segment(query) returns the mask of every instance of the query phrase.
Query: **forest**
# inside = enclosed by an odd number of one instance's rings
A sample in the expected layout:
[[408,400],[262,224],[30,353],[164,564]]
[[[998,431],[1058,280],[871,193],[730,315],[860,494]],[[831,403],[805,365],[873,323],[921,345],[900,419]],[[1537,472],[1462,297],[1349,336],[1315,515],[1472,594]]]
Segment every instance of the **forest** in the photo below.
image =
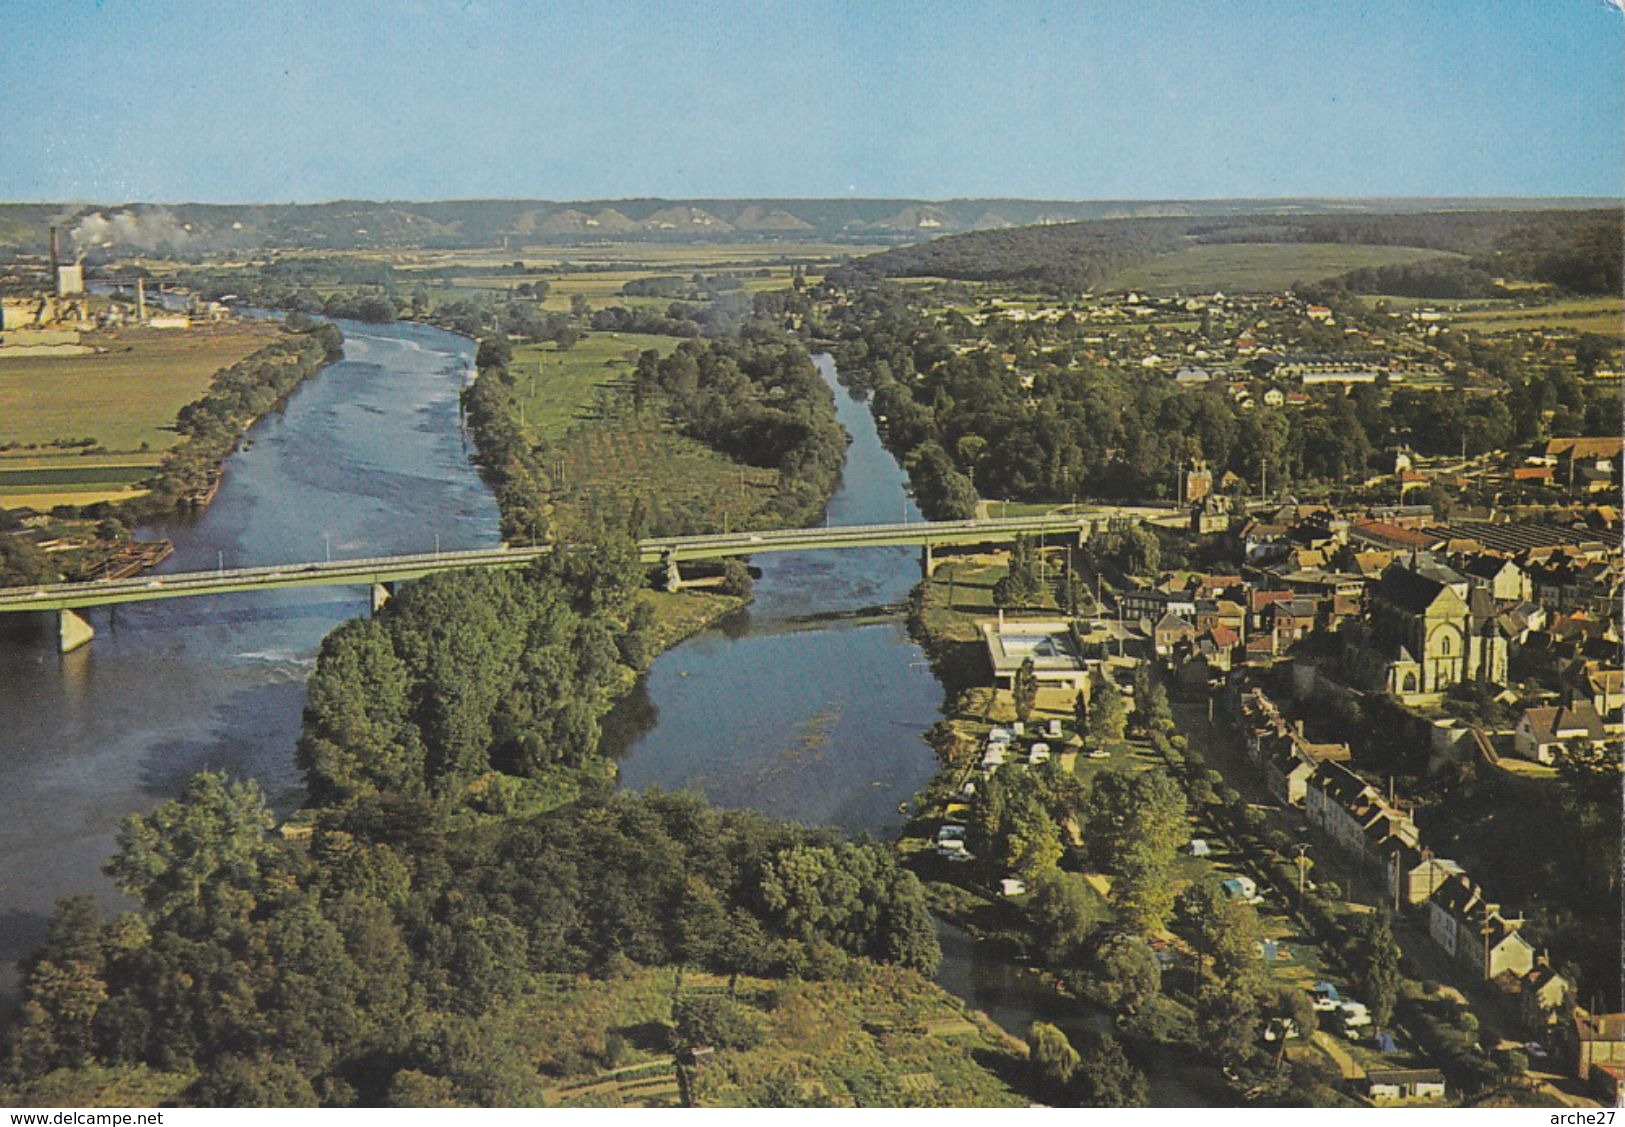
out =
[[745,813],[714,811],[694,796],[625,794],[587,800],[542,817],[497,823],[477,833],[446,834],[413,803],[379,801],[325,812],[305,841],[266,835],[274,820],[255,784],[204,773],[150,813],[127,818],[106,871],[141,908],[104,921],[88,895],[61,901],[44,947],[26,962],[21,1016],[7,1032],[2,1095],[28,1104],[39,1083],[69,1094],[112,1069],[179,1074],[181,1102],[205,1106],[537,1105],[549,1047],[529,1043],[516,1032],[551,1006],[558,986],[632,973],[639,964],[822,981],[874,962],[930,973],[939,954],[920,884],[876,844],[854,844]]
[[695,796],[613,794],[613,768],[598,755],[598,717],[652,655],[647,604],[635,594],[643,578],[630,540],[610,537],[562,548],[526,572],[450,572],[407,586],[374,617],[344,624],[322,644],[296,755],[308,783],[309,804],[273,835],[275,820],[255,784],[202,773],[154,811],[125,819],[106,872],[141,908],[104,922],[87,896],[61,902],[44,948],[25,963],[21,1016],[5,1034],[4,1075],[12,1094],[86,1083],[109,1068],[142,1068],[185,1078],[182,1101],[204,1105],[377,1104],[535,1104],[541,1100],[543,1054],[513,1037],[514,1026],[578,976],[617,977],[642,966],[812,981],[842,977],[859,960],[930,974],[940,954],[921,886],[882,846],[711,808]]

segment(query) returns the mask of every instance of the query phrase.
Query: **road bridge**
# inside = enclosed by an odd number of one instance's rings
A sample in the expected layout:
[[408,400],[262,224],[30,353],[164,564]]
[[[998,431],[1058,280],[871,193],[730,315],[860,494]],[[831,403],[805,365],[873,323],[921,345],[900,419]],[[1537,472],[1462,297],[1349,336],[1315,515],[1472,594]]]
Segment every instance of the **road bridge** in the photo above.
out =
[[[92,607],[288,588],[320,586],[368,586],[377,609],[397,584],[442,572],[478,568],[520,568],[555,550],[549,546],[491,548],[189,572],[0,589],[0,613],[55,612],[60,615],[59,642],[64,653],[89,641],[95,631],[75,612]],[[923,573],[929,576],[935,567],[935,548],[1006,543],[1020,536],[1042,537],[1069,536],[1082,543],[1092,532],[1118,522],[1146,519],[1140,510],[1105,510],[1086,514],[1071,513],[969,520],[774,530],[645,539],[638,544],[641,562],[665,567],[669,587],[683,586],[679,564],[775,552],[919,546]]]

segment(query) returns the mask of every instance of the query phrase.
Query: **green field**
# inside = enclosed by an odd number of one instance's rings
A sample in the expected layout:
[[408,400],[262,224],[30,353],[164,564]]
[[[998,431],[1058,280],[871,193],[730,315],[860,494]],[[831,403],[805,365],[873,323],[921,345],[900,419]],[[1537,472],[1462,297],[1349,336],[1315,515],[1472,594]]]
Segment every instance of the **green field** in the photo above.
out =
[[[259,349],[279,334],[275,326],[259,321],[175,331],[132,328],[87,334],[84,341],[100,350],[96,354],[63,358],[30,357],[0,360],[0,504],[48,508],[58,504],[83,504],[138,495],[132,486],[150,476],[166,451],[180,441],[172,426],[179,409],[203,396],[214,374]],[[53,442],[94,440],[95,453],[83,447],[64,449]]]
[[[278,335],[275,326],[255,322],[182,331],[127,329],[86,335],[85,342],[105,351],[94,355],[63,358],[21,358],[0,360],[0,446],[41,447],[59,439],[92,438],[109,452],[150,453],[152,463],[181,437],[171,429],[179,408],[201,397],[215,372],[244,358]],[[13,449],[4,455],[36,454],[40,451]]]
[[1118,273],[1102,288],[1146,290],[1160,292],[1270,292],[1286,289],[1299,282],[1308,282],[1336,276],[1358,268],[1411,263],[1441,257],[1460,257],[1433,250],[1407,247],[1342,244],[1240,244],[1198,245],[1152,258]]
[[555,517],[566,539],[581,532],[593,506],[628,513],[635,497],[641,501],[650,535],[690,534],[716,530],[768,527],[781,523],[763,512],[777,494],[778,472],[739,465],[694,439],[682,435],[663,420],[624,418],[612,426],[594,423],[574,428],[551,447],[549,472],[562,474],[562,488],[556,492]]
[[[788,261],[809,264],[809,280],[817,280],[828,265],[883,249],[875,246],[793,242],[652,244],[608,242],[583,245],[537,244],[514,250],[415,255],[403,261],[400,256],[389,256],[403,285],[411,282],[414,269],[479,268],[507,267],[517,260],[540,273],[524,275],[468,275],[433,284],[448,301],[474,293],[505,292],[522,283],[545,280],[550,286],[543,308],[558,312],[570,311],[572,298],[580,295],[598,309],[610,305],[664,309],[671,299],[624,297],[619,291],[627,281],[655,276],[771,270],[770,277],[742,279],[742,289],[751,293],[787,288],[792,273]],[[560,267],[595,267],[587,270],[568,270]]]
[[1593,298],[1558,302],[1530,308],[1519,308],[1509,305],[1499,309],[1454,313],[1449,318],[1453,324],[1487,333],[1550,329],[1607,334],[1619,337],[1625,334],[1625,302],[1618,298]]
[[653,349],[665,357],[680,343],[678,338],[640,334],[590,333],[569,350],[560,351],[552,342],[518,347],[510,366],[519,400],[523,407],[527,426],[541,439],[555,439],[579,422],[597,417],[595,402],[600,391],[609,392],[632,371],[640,352]]

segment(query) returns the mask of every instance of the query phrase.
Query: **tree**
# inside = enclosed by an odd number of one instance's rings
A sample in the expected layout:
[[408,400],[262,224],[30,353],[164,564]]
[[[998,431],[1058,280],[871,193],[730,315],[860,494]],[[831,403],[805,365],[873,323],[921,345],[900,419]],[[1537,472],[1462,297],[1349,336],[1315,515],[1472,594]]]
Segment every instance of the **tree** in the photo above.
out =
[[1048,1022],[1034,1022],[1028,1035],[1030,1083],[1038,1099],[1052,1106],[1065,1106],[1070,1097],[1072,1081],[1080,1063],[1080,1057],[1063,1031]]
[[1031,795],[1023,794],[1022,800],[1012,804],[1004,829],[1005,843],[1005,859],[1010,869],[1029,882],[1054,869],[1064,854],[1058,827],[1045,810]]
[[512,345],[504,334],[484,337],[479,344],[476,355],[476,367],[480,369],[503,369],[512,361],[513,355]]
[[1036,549],[1028,537],[1017,537],[1012,546],[1007,574],[995,583],[993,594],[995,605],[1002,607],[1023,607],[1031,605],[1037,598],[1041,588],[1037,572]]
[[721,1049],[746,1049],[761,1044],[764,1038],[762,1028],[748,1008],[725,997],[709,995],[686,995],[673,1004],[673,1019],[677,1042],[680,1048],[689,1049],[705,1046]]
[[1259,1015],[1256,1000],[1251,991],[1235,985],[1208,984],[1198,995],[1196,1010],[1196,1025],[1199,1041],[1213,1057],[1221,1061],[1244,1061],[1255,1052],[1259,1031]]
[[742,598],[749,598],[753,589],[753,581],[746,563],[738,558],[730,557],[723,562],[723,580],[720,590],[725,594]]
[[1081,738],[1089,729],[1090,706],[1087,692],[1085,688],[1080,686],[1076,694],[1074,702],[1074,722],[1076,731]]
[[24,998],[11,1039],[12,1067],[21,1074],[41,1074],[58,1067],[79,1067],[90,1058],[93,1048],[93,1023],[108,997],[99,913],[92,897],[86,894],[58,900],[44,949],[25,965]]
[[1398,996],[1402,977],[1400,967],[1400,949],[1392,933],[1391,919],[1386,911],[1380,911],[1367,918],[1365,941],[1366,953],[1360,977],[1361,984],[1375,1027],[1380,1029],[1388,1027]]
[[1113,932],[1100,943],[1094,954],[1094,970],[1100,996],[1106,1004],[1125,1013],[1134,1013],[1147,999],[1157,995],[1161,988],[1161,969],[1150,946],[1140,936],[1122,932]]
[[1097,1034],[1090,1038],[1090,1042],[1082,1054],[1074,1076],[1074,1088],[1079,1104],[1090,1107],[1144,1107],[1149,1096],[1147,1078],[1129,1062],[1116,1038],[1108,1034]]
[[1211,879],[1188,887],[1180,896],[1180,913],[1184,926],[1193,933],[1200,958],[1205,962],[1211,961],[1213,973],[1221,983],[1249,982],[1258,965],[1258,955],[1254,945],[1259,941],[1260,931],[1256,912],[1250,906],[1232,899],[1216,880]]
[[1087,705],[1088,719],[1088,734],[1091,740],[1100,746],[1123,740],[1127,725],[1127,710],[1121,694],[1111,685],[1103,682],[1093,700]]
[[1094,895],[1080,874],[1055,869],[1041,875],[1032,885],[1032,895],[1028,909],[1041,945],[1044,961],[1051,967],[1064,967],[1074,962],[1078,953],[1097,925]]
[[1029,719],[1035,707],[1038,690],[1033,658],[1027,656],[1018,668],[1014,676],[1012,693],[1017,717],[1024,722]]
[[254,1107],[277,1108],[316,1106],[320,1101],[309,1079],[292,1063],[262,1054],[254,1057],[226,1055],[206,1070],[187,1092],[189,1102],[196,1106],[230,1108]]
[[1094,863],[1113,877],[1111,900],[1126,925],[1148,933],[1160,928],[1173,907],[1172,864],[1178,847],[1189,837],[1184,792],[1167,772],[1155,769],[1137,773],[1115,770],[1097,774],[1085,804],[1084,837]]
[[161,804],[147,815],[129,815],[120,825],[117,851],[104,868],[120,890],[140,901],[149,913],[160,919],[184,912],[197,924],[217,910],[244,917],[252,910],[265,867],[273,860],[274,849],[264,836],[275,822],[255,781],[232,784],[222,774],[206,772],[192,776],[178,797]]

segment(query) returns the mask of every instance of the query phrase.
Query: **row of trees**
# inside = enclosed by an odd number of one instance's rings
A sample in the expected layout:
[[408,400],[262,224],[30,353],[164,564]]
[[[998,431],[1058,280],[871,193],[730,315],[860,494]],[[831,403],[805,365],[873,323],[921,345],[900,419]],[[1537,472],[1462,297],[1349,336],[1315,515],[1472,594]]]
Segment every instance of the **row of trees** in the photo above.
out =
[[303,382],[343,355],[343,337],[336,325],[293,316],[283,324],[284,336],[236,363],[214,374],[205,396],[183,407],[177,415],[176,428],[185,440],[166,454],[155,476],[145,483],[148,494],[124,507],[121,517],[130,525],[171,513],[188,495],[207,488],[219,471],[219,463],[231,450],[244,430],[257,418],[278,404]]

